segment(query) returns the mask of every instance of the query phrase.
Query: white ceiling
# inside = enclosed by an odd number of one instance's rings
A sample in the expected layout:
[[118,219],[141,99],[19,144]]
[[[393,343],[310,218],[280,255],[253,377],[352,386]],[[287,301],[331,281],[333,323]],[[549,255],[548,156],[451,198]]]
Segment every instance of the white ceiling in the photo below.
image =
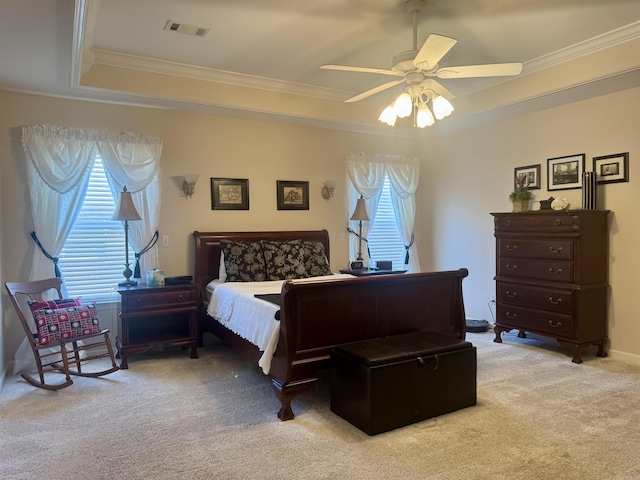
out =
[[[194,102],[175,101],[167,97],[127,92],[125,88],[89,88],[82,86],[81,71],[83,54],[86,70],[95,63],[204,79],[208,81],[302,95],[339,102],[392,79],[383,75],[322,70],[318,67],[328,63],[389,69],[394,55],[412,48],[412,18],[401,0],[13,0],[0,0],[0,89],[176,108],[192,109]],[[441,61],[441,66],[510,62],[524,62],[523,76],[608,46],[640,37],[640,0],[426,0],[418,19],[418,48],[431,32],[455,38],[459,41]],[[510,79],[506,78],[439,80],[457,99]],[[162,30],[167,20],[211,29],[205,39]],[[401,90],[401,85],[363,100],[364,104],[382,108]],[[200,108],[216,107],[202,100]]]

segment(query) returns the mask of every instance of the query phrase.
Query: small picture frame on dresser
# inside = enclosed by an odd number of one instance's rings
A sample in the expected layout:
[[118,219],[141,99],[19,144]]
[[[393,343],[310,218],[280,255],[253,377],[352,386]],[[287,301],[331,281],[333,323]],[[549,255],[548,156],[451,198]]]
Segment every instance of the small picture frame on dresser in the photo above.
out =
[[582,187],[582,179],[585,166],[585,154],[578,154],[574,155],[547,159],[547,190],[551,191],[554,190],[577,189]]

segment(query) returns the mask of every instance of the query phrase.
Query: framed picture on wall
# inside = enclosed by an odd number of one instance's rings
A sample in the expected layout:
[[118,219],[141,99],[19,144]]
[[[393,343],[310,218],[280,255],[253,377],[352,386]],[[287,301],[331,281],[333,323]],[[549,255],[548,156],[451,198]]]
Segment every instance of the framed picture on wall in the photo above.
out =
[[248,179],[212,178],[211,179],[211,193],[212,209],[217,210],[249,210],[249,202]]
[[629,157],[629,153],[627,152],[593,158],[593,171],[596,172],[597,180],[597,184],[624,182],[629,182],[629,167],[628,163]]
[[529,189],[540,189],[541,187],[540,176],[541,164],[527,166],[520,167],[514,168],[514,188],[518,188],[518,178],[524,175],[526,179],[523,185]]
[[585,154],[577,154],[569,156],[552,158],[547,160],[547,188],[549,191],[553,190],[576,189],[582,187],[582,180],[585,164]]
[[287,181],[277,180],[277,210],[309,210],[309,181]]

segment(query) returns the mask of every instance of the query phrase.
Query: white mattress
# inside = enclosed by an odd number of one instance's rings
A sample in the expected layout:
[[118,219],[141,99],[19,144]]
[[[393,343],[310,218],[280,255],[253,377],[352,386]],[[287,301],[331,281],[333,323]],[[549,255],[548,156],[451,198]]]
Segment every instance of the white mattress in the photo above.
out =
[[[209,299],[207,313],[229,329],[258,347],[263,353],[258,363],[265,374],[269,373],[273,354],[277,346],[279,336],[280,322],[275,319],[275,314],[279,310],[279,306],[270,302],[256,298],[255,294],[280,294],[282,287],[283,281],[249,282],[222,282],[215,280],[207,285],[206,291]],[[338,275],[325,276],[296,280],[292,282],[303,282],[323,280],[332,280],[353,277],[347,274],[336,274]]]

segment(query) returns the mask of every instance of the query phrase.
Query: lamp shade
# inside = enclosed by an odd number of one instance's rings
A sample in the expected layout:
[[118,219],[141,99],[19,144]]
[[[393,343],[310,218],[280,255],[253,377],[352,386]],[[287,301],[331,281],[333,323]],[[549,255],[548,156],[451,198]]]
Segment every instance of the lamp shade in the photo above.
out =
[[366,209],[365,202],[364,198],[359,198],[357,201],[356,206],[350,220],[365,221],[369,221],[370,219],[368,216]]
[[394,103],[393,109],[396,114],[398,118],[403,118],[407,117],[411,114],[413,106],[413,102],[411,97],[408,93],[404,92],[398,96]]
[[140,216],[136,209],[132,199],[131,192],[127,192],[126,185],[120,195],[119,201],[116,210],[112,219],[115,220],[128,221],[137,220],[141,220]]
[[450,102],[441,96],[437,96],[433,101],[432,105],[436,119],[440,120],[451,114],[454,110],[454,109]]

